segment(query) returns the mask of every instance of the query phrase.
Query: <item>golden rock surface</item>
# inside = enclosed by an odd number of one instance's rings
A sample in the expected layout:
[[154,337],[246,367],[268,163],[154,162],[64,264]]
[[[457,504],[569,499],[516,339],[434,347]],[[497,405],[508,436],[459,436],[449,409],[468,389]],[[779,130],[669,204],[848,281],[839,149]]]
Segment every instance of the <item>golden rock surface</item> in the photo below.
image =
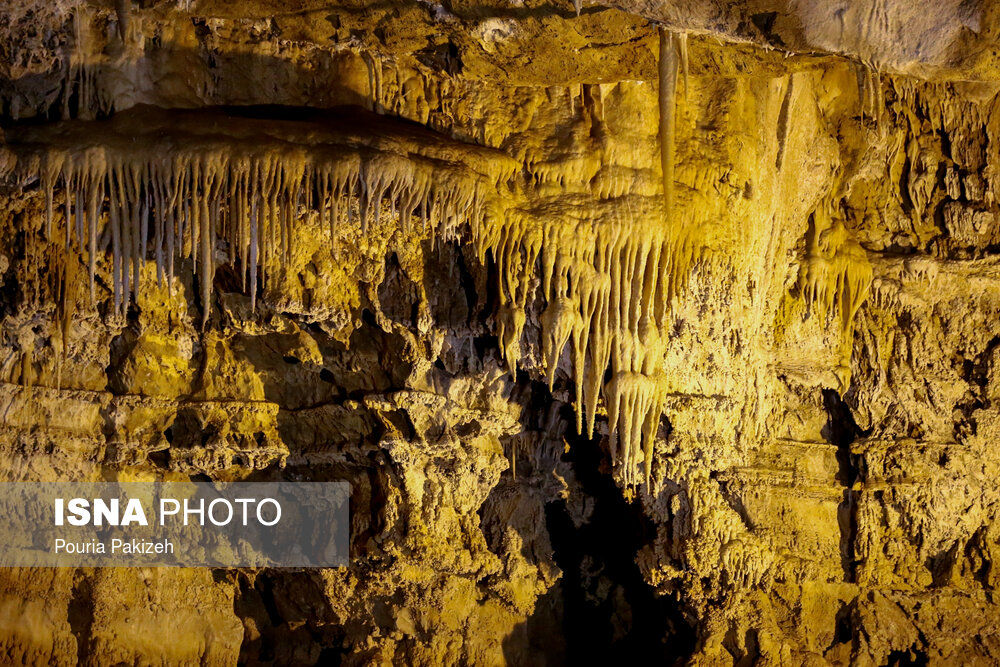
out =
[[313,0],[3,0],[0,8],[0,481],[347,480],[352,484],[352,565],[336,570],[7,569],[0,572],[0,662],[12,664],[272,664],[533,665],[638,660],[695,665],[996,664],[1000,661],[1000,608],[994,598],[1000,510],[1000,291],[999,12],[993,2],[945,0],[931,8],[899,0],[546,3],[535,0],[340,2]]

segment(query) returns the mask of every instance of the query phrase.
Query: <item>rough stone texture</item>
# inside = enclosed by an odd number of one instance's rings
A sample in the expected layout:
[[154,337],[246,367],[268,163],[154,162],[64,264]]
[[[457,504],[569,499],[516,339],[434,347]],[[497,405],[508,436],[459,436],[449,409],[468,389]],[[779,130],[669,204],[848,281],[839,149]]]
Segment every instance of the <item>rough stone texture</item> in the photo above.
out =
[[[1000,419],[1000,313],[997,14],[994,3],[819,2],[608,2],[612,6],[506,2],[137,1],[123,2],[0,2],[3,206],[0,210],[0,477],[6,480],[347,479],[352,483],[352,565],[330,571],[12,570],[0,572],[0,662],[22,664],[535,664],[638,659],[699,664],[996,664],[1000,659],[1000,607],[995,603]],[[291,252],[262,288],[255,312],[221,241],[208,304],[191,258],[180,259],[171,285],[158,282],[153,253],[143,253],[142,288],[124,313],[114,310],[111,252],[100,252],[91,304],[86,254],[45,237],[45,186],[16,167],[23,127],[125,114],[140,104],[174,107],[279,105],[252,113],[295,122],[304,107],[363,106],[392,123],[419,123],[447,140],[495,149],[517,164],[499,227],[545,246],[537,257],[490,244],[473,221],[443,235],[435,225],[403,227],[391,207],[363,232],[357,218],[331,236],[313,209],[295,205]],[[592,438],[578,432],[573,344],[557,341],[561,321],[545,291],[547,257],[579,259],[603,244],[609,219],[638,240],[686,224],[697,250],[675,293],[636,297],[663,301],[664,331],[635,345],[663,356],[654,378],[663,400],[653,425],[649,481],[637,459],[611,455],[619,431],[601,401]],[[657,28],[650,19],[690,36],[676,103],[674,212],[658,208],[661,195]],[[580,234],[579,220],[594,221],[595,237]],[[57,241],[66,217],[56,210]]]

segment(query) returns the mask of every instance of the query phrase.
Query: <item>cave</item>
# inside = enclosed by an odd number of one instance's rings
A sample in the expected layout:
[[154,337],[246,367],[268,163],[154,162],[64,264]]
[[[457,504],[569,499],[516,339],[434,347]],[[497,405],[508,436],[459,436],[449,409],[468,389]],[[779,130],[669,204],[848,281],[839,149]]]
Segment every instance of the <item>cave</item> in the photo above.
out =
[[[36,665],[553,665],[650,660],[665,665],[944,665],[1000,663],[1000,617],[991,557],[1000,551],[1000,402],[1000,204],[1000,6],[987,0],[943,0],[930,9],[903,0],[650,2],[627,0],[10,0],[0,4],[0,509],[14,490],[58,484],[193,485],[203,488],[344,483],[349,519],[316,524],[312,538],[340,530],[343,561],[319,563],[233,562],[44,560],[50,528],[17,530],[0,521],[0,664]],[[27,505],[11,521],[41,516]]]

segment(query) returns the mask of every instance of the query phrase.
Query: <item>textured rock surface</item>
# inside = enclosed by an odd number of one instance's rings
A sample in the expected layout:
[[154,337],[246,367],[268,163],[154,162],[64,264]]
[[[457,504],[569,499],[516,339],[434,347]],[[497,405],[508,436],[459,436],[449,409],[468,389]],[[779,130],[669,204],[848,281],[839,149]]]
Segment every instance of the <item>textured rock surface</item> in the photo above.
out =
[[[35,664],[544,664],[642,658],[699,664],[994,664],[1000,660],[1000,609],[995,602],[1000,418],[1000,313],[997,10],[991,2],[940,2],[932,12],[905,2],[620,2],[581,6],[535,2],[101,1],[0,2],[0,176],[0,478],[5,480],[346,479],[352,483],[352,566],[332,571],[10,570],[0,572],[0,662]],[[210,147],[163,130],[157,152],[204,154],[204,182],[231,183],[252,123],[271,128],[253,137],[260,152],[286,127],[329,122],[361,179],[340,197],[342,220],[328,226],[319,180],[274,196],[281,241],[259,240],[273,255],[252,298],[237,198],[219,197],[218,235],[180,235],[169,276],[154,223],[140,239],[139,212],[182,211],[154,201],[154,177],[134,176],[138,198],[80,156],[113,156],[128,168],[159,159],[128,148],[149,108],[189,108],[194,125],[223,127]],[[661,43],[653,20],[678,33],[676,95],[657,77]],[[53,145],[77,173],[68,246],[63,171],[45,172]],[[309,163],[325,130],[300,132],[306,151],[282,153],[283,174]],[[663,187],[661,109],[672,109],[673,182]],[[365,131],[315,112],[343,105],[364,106]],[[134,232],[132,251],[116,250],[117,235]],[[432,190],[458,193],[437,209]],[[109,117],[131,134],[112,138]],[[55,201],[49,233],[47,191]]]

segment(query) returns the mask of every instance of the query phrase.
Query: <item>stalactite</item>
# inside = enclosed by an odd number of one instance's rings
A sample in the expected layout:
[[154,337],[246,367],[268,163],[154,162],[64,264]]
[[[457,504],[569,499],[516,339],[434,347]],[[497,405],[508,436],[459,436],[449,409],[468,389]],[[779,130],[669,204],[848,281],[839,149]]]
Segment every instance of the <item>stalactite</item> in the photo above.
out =
[[18,381],[26,387],[52,382],[56,390],[62,386],[63,367],[68,356],[72,322],[76,306],[77,280],[77,266],[72,250],[68,251],[62,241],[47,237],[44,226],[39,230],[31,230],[26,238],[24,264],[27,268],[23,288],[35,315],[45,314],[51,317],[52,324],[50,341],[52,366],[48,366],[44,357],[39,359],[40,368],[36,370],[33,344],[28,344],[21,348],[21,362],[20,377],[12,377],[11,381]]
[[21,364],[21,370],[20,383],[26,387],[34,386],[35,376],[33,365],[33,349],[30,345],[22,351]]
[[[685,91],[688,95],[686,38],[660,29],[659,99],[660,119],[659,131],[663,195],[660,200],[628,194],[627,179],[602,170],[599,162],[564,160],[557,164],[526,159],[526,171],[535,184],[592,181],[602,202],[596,206],[591,199],[581,206],[544,205],[533,211],[512,210],[505,220],[474,230],[480,256],[491,251],[500,277],[497,327],[501,350],[513,374],[521,358],[521,339],[537,260],[541,271],[541,292],[547,304],[540,318],[545,376],[551,388],[566,347],[570,347],[571,376],[574,381],[578,430],[592,436],[600,400],[608,410],[612,455],[627,486],[640,483],[635,471],[641,467],[647,486],[652,472],[652,452],[668,385],[662,369],[671,300],[680,293],[694,267],[708,261],[708,228],[686,211],[679,215],[674,202],[676,111],[676,90],[679,70],[685,74]],[[603,382],[608,369],[611,380]]]
[[383,64],[380,56],[367,51],[361,51],[360,55],[366,67],[368,78],[368,87],[370,104],[369,109],[377,113],[381,114],[385,112],[386,108],[384,97],[383,72]]
[[[140,289],[140,268],[150,258],[170,289],[178,257],[192,260],[204,327],[208,321],[216,263],[238,263],[255,309],[260,285],[268,286],[294,258],[295,223],[310,212],[332,236],[346,222],[365,232],[391,212],[405,230],[415,214],[431,239],[457,238],[462,229],[469,230],[481,258],[491,252],[499,275],[497,330],[501,351],[511,372],[516,374],[522,355],[522,336],[537,285],[547,303],[540,319],[546,380],[552,385],[568,348],[570,376],[575,380],[577,429],[593,434],[600,401],[607,406],[617,465],[628,486],[650,478],[653,446],[667,388],[662,370],[670,304],[692,267],[705,256],[697,226],[673,210],[673,106],[679,62],[675,40],[667,36],[661,92],[664,196],[622,195],[594,202],[593,196],[557,197],[530,210],[520,206],[505,193],[519,163],[494,150],[414,138],[411,129],[340,132],[333,123],[248,120],[180,110],[163,117],[148,109],[119,113],[110,121],[70,123],[53,134],[27,128],[11,146],[21,170],[35,177],[55,207],[61,185],[73,234],[65,243],[87,253],[92,282],[101,237],[110,242],[113,312],[123,314]],[[539,180],[587,182],[600,169],[599,159],[582,158],[568,165],[534,164]],[[229,255],[216,257],[216,240],[226,241]]]
[[689,98],[689,67],[688,50],[687,33],[678,33],[676,36],[678,48],[678,55],[684,83],[684,99],[686,104]]
[[661,26],[658,31],[659,35],[659,136],[666,219],[671,220],[673,211],[674,175],[675,104],[678,61],[675,35]]
[[868,295],[872,280],[872,269],[864,249],[854,240],[842,222],[821,209],[814,214],[813,226],[808,241],[808,251],[800,275],[799,283],[803,297],[813,310],[828,319],[836,312],[840,314],[839,326],[843,334],[849,334],[855,316]]
[[859,114],[862,125],[867,111],[866,104],[868,85],[868,69],[863,65],[855,62],[854,67],[857,85]]
[[[404,226],[414,209],[422,209],[431,234],[453,239],[463,221],[475,226],[490,208],[483,203],[514,175],[515,162],[492,150],[421,141],[407,131],[341,136],[327,124],[301,126],[178,112],[168,115],[143,108],[110,121],[65,123],[53,135],[22,133],[23,141],[8,145],[17,158],[20,177],[37,178],[45,198],[45,234],[52,239],[56,192],[61,184],[65,215],[65,245],[87,256],[92,300],[102,216],[105,212],[111,253],[113,311],[122,315],[139,293],[142,267],[150,254],[156,264],[157,279],[172,284],[176,257],[189,258],[197,275],[203,326],[208,322],[216,262],[216,240],[227,241],[230,263],[238,261],[250,291],[251,307],[256,307],[258,282],[290,262],[294,255],[295,221],[307,210],[317,210],[332,238],[343,210],[352,211],[349,198],[361,197],[362,230],[383,223],[383,205],[395,212]],[[104,142],[93,142],[93,134],[104,136]]]
[[85,87],[85,63],[83,29],[82,7],[78,6],[73,13],[72,18],[74,37],[72,51],[68,57],[69,65],[63,93],[65,101],[64,119],[68,119],[70,115],[69,102],[72,96],[74,82],[77,87],[77,112],[79,116],[79,107],[86,107],[87,97]]
[[689,209],[679,214],[675,204],[675,144],[677,120],[676,107],[676,89],[679,69],[683,69],[685,78],[685,95],[689,94],[687,74],[688,66],[686,34],[675,34],[660,26],[659,31],[658,97],[659,101],[659,139],[664,198],[663,217],[667,227],[667,233],[662,270],[670,276],[666,284],[665,304],[680,293],[690,273],[696,265],[704,263],[709,259],[708,255],[710,227],[700,222]]
[[118,33],[123,44],[127,41],[130,22],[130,0],[115,0],[114,4],[117,18]]
[[883,117],[885,113],[885,103],[882,82],[882,76],[880,70],[874,69],[873,76],[874,98],[873,102],[875,106],[874,113],[874,117],[877,131],[879,135],[884,137],[886,129],[883,123]]
[[[72,46],[64,58],[62,94],[62,118],[67,119],[73,116],[80,118],[93,118],[98,115],[108,113],[113,105],[112,100],[101,85],[97,75],[100,56],[95,56],[90,49],[93,17],[83,3],[74,8],[72,16],[73,32]],[[70,102],[75,97],[76,106],[72,109]]]
[[[673,282],[670,233],[662,221],[664,203],[658,198],[632,196],[591,206],[554,204],[533,210],[512,209],[505,219],[492,219],[473,231],[479,255],[493,254],[500,280],[497,327],[501,350],[512,373],[516,372],[521,353],[520,342],[531,294],[528,287],[537,283],[547,304],[540,318],[545,376],[551,388],[567,346],[570,351],[570,373],[576,389],[577,430],[593,435],[599,399],[608,407],[614,457],[628,486],[640,483],[634,469],[640,465],[648,482],[653,447],[667,385],[662,374],[668,293]],[[611,369],[611,382],[604,384],[605,371]]]
[[50,272],[56,275],[59,283],[57,289],[55,289],[57,308],[56,314],[59,325],[58,329],[60,333],[60,348],[56,361],[57,367],[56,387],[60,389],[62,382],[62,369],[68,354],[72,321],[75,308],[75,300],[72,293],[76,283],[76,264],[74,260],[61,252],[57,251],[58,258],[54,264],[49,266]]

